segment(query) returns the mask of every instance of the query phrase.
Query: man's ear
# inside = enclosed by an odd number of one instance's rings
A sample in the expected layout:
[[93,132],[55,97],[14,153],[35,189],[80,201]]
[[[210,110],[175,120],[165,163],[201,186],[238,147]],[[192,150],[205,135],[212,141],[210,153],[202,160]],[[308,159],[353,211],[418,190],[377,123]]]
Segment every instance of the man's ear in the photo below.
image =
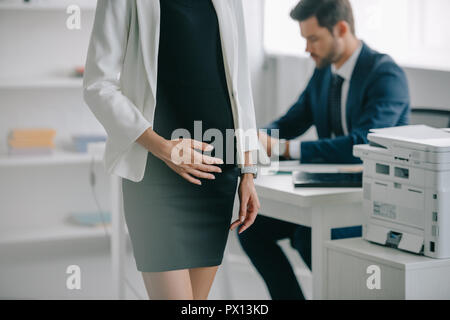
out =
[[335,34],[335,36],[342,37],[348,33],[349,31],[349,26],[347,22],[343,20],[339,21],[338,21],[333,30]]

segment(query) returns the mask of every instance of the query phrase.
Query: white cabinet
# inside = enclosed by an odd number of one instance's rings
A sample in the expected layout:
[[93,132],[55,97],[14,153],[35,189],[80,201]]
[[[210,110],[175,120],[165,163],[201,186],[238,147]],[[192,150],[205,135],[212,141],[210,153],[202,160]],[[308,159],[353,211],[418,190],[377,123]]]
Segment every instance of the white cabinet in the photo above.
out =
[[327,241],[325,250],[327,265],[326,279],[327,287],[327,299],[450,299],[450,259],[435,259],[398,250],[371,243],[361,238]]

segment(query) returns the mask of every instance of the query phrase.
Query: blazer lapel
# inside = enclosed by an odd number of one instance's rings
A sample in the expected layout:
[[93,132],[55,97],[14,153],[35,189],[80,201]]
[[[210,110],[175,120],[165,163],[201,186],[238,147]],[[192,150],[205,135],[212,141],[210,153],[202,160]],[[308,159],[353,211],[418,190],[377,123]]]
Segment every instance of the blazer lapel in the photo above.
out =
[[233,85],[236,83],[237,69],[237,55],[238,51],[237,44],[238,39],[234,36],[237,28],[233,15],[229,6],[228,1],[218,0],[211,0],[215,8],[218,20],[222,45],[222,49],[224,53],[224,57],[230,71]]
[[148,81],[152,91],[153,96],[156,97],[156,86],[158,58],[160,27],[160,7],[159,0],[136,0],[137,13],[138,19],[139,35],[141,43],[142,53],[143,59]]

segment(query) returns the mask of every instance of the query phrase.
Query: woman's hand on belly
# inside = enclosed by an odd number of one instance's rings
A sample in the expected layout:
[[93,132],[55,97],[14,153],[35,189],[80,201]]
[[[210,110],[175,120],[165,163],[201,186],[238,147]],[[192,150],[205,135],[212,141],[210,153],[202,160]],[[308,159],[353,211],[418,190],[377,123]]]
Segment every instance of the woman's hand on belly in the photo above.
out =
[[201,181],[195,178],[215,179],[215,176],[210,173],[214,172],[221,173],[222,169],[214,164],[224,164],[222,159],[204,155],[194,149],[198,149],[204,151],[211,151],[213,147],[212,145],[192,139],[175,139],[173,140],[166,140],[160,151],[155,153],[156,156],[166,163],[166,165],[182,177],[188,181],[195,184],[201,185]]

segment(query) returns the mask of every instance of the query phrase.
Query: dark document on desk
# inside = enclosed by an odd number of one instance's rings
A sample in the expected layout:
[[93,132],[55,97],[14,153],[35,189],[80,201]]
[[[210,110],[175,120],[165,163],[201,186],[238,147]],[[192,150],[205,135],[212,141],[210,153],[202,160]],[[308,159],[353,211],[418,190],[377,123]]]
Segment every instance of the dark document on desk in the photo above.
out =
[[362,172],[316,172],[294,171],[292,174],[293,183],[295,187],[327,187],[334,188],[338,187],[347,188],[358,188],[362,187]]

